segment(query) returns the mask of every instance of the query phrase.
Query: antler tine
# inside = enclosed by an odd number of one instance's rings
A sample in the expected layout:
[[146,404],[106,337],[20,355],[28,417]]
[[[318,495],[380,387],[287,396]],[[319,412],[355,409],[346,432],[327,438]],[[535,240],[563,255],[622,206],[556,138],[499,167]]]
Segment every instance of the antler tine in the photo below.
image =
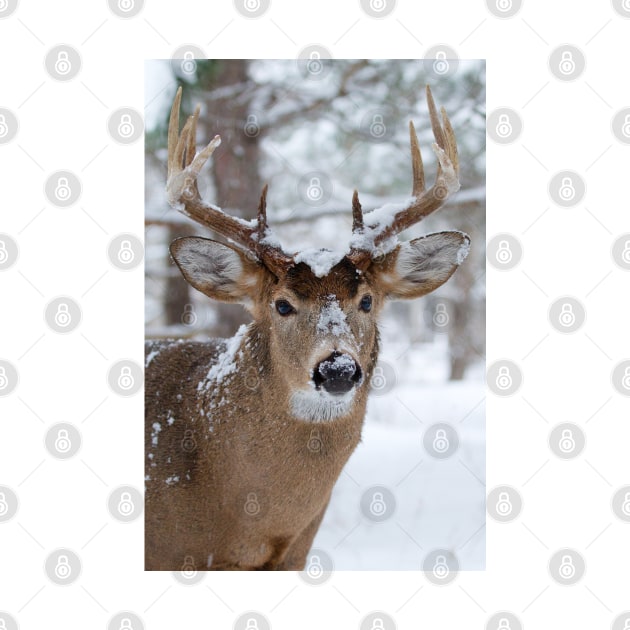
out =
[[358,267],[364,268],[375,255],[383,249],[383,243],[421,220],[442,206],[450,195],[458,190],[460,186],[458,178],[459,164],[455,134],[444,108],[441,109],[442,123],[440,119],[429,85],[426,92],[430,120],[435,142],[432,146],[438,161],[438,167],[435,183],[426,191],[423,166],[417,137],[413,123],[409,123],[413,180],[412,193],[413,197],[410,203],[392,217],[378,217],[379,208],[367,214],[368,224],[365,228],[362,214],[360,225],[357,219],[358,194],[353,199],[353,239],[350,252],[348,256]]
[[266,207],[266,198],[268,189],[268,185],[266,183],[263,187],[260,199],[258,210],[257,220],[258,234],[258,243],[263,239],[268,226],[267,224]]
[[412,195],[416,197],[423,193],[425,189],[425,181],[424,172],[421,154],[414,125],[412,121],[409,121],[410,143],[412,162],[413,184]]
[[352,232],[357,233],[361,232],[364,228],[363,214],[361,205],[359,201],[358,191],[354,190],[352,201],[352,207],[353,219]]
[[442,128],[430,87],[427,84],[426,91],[427,102],[432,130],[437,144],[443,149],[445,149],[443,129]]
[[182,89],[183,88],[179,87],[173,102],[170,114],[168,130],[168,163],[167,176],[170,178],[176,166],[175,158],[176,150],[179,140],[179,119]]
[[258,219],[255,226],[251,223],[226,214],[218,207],[204,202],[200,197],[197,185],[197,177],[207,161],[221,141],[218,135],[198,153],[196,153],[196,131],[200,108],[196,108],[194,113],[188,118],[183,128],[179,133],[179,119],[182,90],[180,86],[176,94],[170,114],[168,134],[168,167],[167,192],[169,203],[174,207],[200,224],[211,229],[245,248],[277,275],[284,274],[293,263],[293,258],[282,251],[281,247],[262,241],[267,235],[266,201],[267,185],[263,189],[258,209]]
[[457,176],[459,175],[459,158],[455,134],[448,116],[444,108],[442,106],[441,111],[443,121],[443,125],[448,148],[447,152],[450,158]]
[[196,106],[194,114],[190,116],[187,122],[190,122],[190,126],[188,136],[188,141],[184,157],[184,166],[188,166],[193,160],[195,156],[197,123],[200,111],[200,105]]

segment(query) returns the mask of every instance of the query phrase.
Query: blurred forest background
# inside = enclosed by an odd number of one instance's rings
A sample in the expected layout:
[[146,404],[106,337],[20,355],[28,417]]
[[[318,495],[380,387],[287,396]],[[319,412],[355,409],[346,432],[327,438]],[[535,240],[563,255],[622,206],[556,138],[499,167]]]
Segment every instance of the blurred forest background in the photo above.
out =
[[458,229],[469,233],[472,241],[471,254],[452,279],[437,291],[421,300],[390,303],[383,315],[382,336],[406,347],[437,342],[445,354],[445,379],[462,380],[470,366],[485,359],[485,61],[461,61],[456,72],[440,78],[428,74],[421,60],[320,60],[314,66],[294,60],[160,60],[147,62],[146,173],[146,337],[230,337],[249,316],[241,306],[215,303],[190,287],[170,259],[167,246],[175,238],[186,235],[214,236],[167,205],[165,193],[167,120],[177,86],[183,85],[182,118],[201,105],[197,142],[199,148],[219,133],[223,141],[200,178],[201,197],[231,214],[245,218],[254,218],[263,184],[269,183],[268,206],[269,223],[289,253],[308,247],[344,250],[351,233],[351,200],[353,188],[358,188],[364,212],[389,202],[399,202],[411,195],[411,162],[409,150],[408,120],[415,121],[429,185],[434,179],[436,166],[424,88],[429,83],[438,106],[446,107],[459,143],[462,188],[441,210],[401,235],[404,241],[434,231]]

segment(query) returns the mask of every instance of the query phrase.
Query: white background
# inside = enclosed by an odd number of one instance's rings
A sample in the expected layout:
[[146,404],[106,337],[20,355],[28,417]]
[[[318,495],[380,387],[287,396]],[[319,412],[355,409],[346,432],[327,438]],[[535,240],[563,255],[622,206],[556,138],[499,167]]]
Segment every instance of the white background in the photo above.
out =
[[[134,610],[149,628],[230,628],[242,611],[259,610],[276,629],[356,628],[371,610],[387,610],[401,628],[482,628],[495,610],[513,610],[528,628],[608,628],[615,616],[630,607],[630,528],[610,511],[614,490],[630,481],[628,400],[615,391],[609,378],[614,365],[630,356],[628,274],[614,265],[609,251],[615,238],[628,231],[628,148],[614,138],[610,125],[614,113],[630,104],[626,62],[630,52],[630,23],[604,2],[579,8],[569,0],[526,4],[513,19],[498,20],[481,1],[422,4],[401,1],[391,15],[378,21],[363,13],[359,3],[322,1],[309,5],[276,0],[262,18],[247,21],[227,2],[148,4],[138,16],[125,21],[115,16],[104,2],[21,3],[15,13],[0,22],[1,105],[15,112],[21,125],[16,139],[0,148],[0,230],[17,239],[21,257],[11,269],[1,273],[0,356],[18,366],[20,386],[0,403],[0,483],[16,490],[21,504],[16,518],[0,526],[0,609],[12,613],[22,629],[106,627],[108,620],[120,610]],[[120,232],[143,232],[143,146],[117,146],[105,127],[111,111],[126,105],[142,111],[152,96],[143,94],[143,59],[168,57],[183,43],[196,43],[211,57],[296,57],[304,46],[321,42],[337,57],[419,57],[435,43],[449,43],[462,58],[488,58],[488,112],[505,105],[516,110],[525,122],[522,137],[508,147],[488,142],[488,237],[507,231],[523,242],[524,259],[512,272],[488,269],[488,363],[506,357],[521,366],[525,384],[512,398],[487,397],[487,488],[508,484],[520,489],[525,504],[516,522],[501,525],[488,518],[486,572],[460,574],[448,587],[434,587],[421,572],[338,572],[322,587],[307,586],[296,574],[209,573],[197,586],[182,586],[168,573],[144,573],[142,520],[123,525],[110,517],[105,501],[114,487],[127,484],[142,488],[142,393],[128,399],[114,395],[105,381],[108,368],[119,359],[142,360],[143,318],[143,276],[141,268],[125,273],[113,268],[105,255],[108,242]],[[84,314],[81,326],[71,335],[57,335],[44,324],[44,306],[59,294],[77,298]],[[46,427],[66,420],[82,430],[83,449],[70,461],[56,461],[43,448]],[[50,582],[42,569],[47,554],[59,547],[72,547],[82,558],[83,570],[78,582],[63,588]],[[576,586],[562,587],[549,578],[547,560],[560,547],[575,547],[586,559],[586,575]],[[57,43],[70,43],[82,53],[82,72],[68,84],[51,80],[44,67],[44,54]],[[42,190],[47,175],[63,168],[77,173],[84,187],[80,201],[67,209],[53,207]],[[564,294],[578,298],[586,307],[586,324],[573,335],[558,334],[546,319],[550,303]],[[550,452],[546,438],[554,425],[569,420],[586,432],[586,448],[579,458],[562,462]],[[586,179],[586,197],[578,206],[563,209],[552,202],[546,187],[554,174],[569,168]],[[564,42],[578,46],[586,56],[586,72],[574,82],[560,82],[546,65],[552,50]]]

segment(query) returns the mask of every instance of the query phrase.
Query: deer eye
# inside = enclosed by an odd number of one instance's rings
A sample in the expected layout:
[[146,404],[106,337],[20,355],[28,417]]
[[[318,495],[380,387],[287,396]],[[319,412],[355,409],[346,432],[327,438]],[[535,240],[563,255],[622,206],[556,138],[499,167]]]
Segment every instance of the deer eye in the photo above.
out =
[[276,310],[280,315],[285,316],[289,315],[295,312],[294,308],[288,301],[284,300],[277,300],[275,303]]
[[370,312],[370,311],[372,307],[372,296],[368,295],[364,295],[360,302],[359,309],[365,312]]

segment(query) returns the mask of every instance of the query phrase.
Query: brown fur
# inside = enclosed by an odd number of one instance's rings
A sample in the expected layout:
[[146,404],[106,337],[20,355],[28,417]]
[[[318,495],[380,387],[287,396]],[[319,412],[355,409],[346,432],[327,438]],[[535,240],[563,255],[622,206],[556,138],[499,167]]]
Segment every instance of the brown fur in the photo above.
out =
[[[345,257],[323,278],[316,277],[305,263],[296,264],[282,280],[233,247],[207,241],[209,256],[238,256],[240,275],[228,282],[221,278],[221,297],[246,302],[254,317],[231,360],[225,360],[229,341],[193,342],[164,341],[147,343],[146,388],[146,570],[181,570],[184,565],[201,570],[302,570],[339,474],[360,440],[370,380],[378,355],[377,318],[385,300],[404,279],[396,278],[395,262],[399,252],[398,248],[362,273]],[[291,391],[312,387],[312,372],[317,363],[339,349],[351,354],[363,372],[350,408],[343,416],[322,423],[296,419],[291,407]],[[348,331],[342,337],[321,328],[320,314],[333,297],[343,312]],[[185,242],[172,249],[189,282],[213,298],[217,292],[185,257]],[[273,306],[278,298],[291,302],[296,312],[283,318]],[[362,297],[368,293],[373,299],[372,311],[366,314],[359,307]],[[230,365],[223,379],[211,378],[218,364]],[[415,286],[415,292],[405,289],[410,298],[425,293],[427,287]],[[197,250],[205,244],[190,239]]]

